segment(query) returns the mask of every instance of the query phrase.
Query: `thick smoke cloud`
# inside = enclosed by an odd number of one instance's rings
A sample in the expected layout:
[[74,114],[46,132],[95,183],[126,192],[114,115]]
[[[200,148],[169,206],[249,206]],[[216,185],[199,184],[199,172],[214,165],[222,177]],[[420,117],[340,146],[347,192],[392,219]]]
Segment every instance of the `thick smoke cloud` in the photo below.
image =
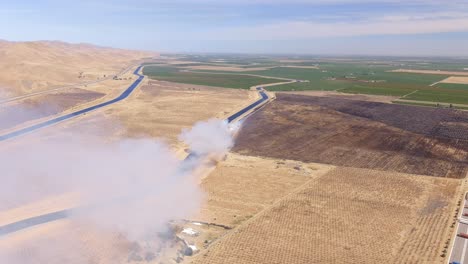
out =
[[191,150],[195,153],[200,155],[211,154],[221,154],[225,152],[232,147],[233,143],[232,133],[228,123],[226,121],[222,121],[215,119],[211,119],[203,122],[198,122],[190,129],[184,129],[179,138],[179,139],[189,145]]
[[[198,211],[203,200],[203,196],[193,172],[202,163],[201,157],[214,153],[218,155],[227,152],[233,143],[228,124],[223,121],[213,119],[203,122],[198,122],[193,128],[182,131],[180,138],[197,154],[195,159],[183,161],[179,160],[169,146],[162,141],[150,139],[124,139],[114,142],[106,142],[84,138],[74,135],[66,140],[49,140],[45,142],[22,145],[0,152],[2,163],[2,183],[0,187],[0,210],[8,210],[24,204],[63,193],[78,193],[82,205],[72,211],[70,218],[79,222],[94,225],[97,229],[121,233],[129,240],[144,240],[156,233],[164,230],[168,221],[177,219],[188,218]],[[0,251],[0,262],[3,255]]]

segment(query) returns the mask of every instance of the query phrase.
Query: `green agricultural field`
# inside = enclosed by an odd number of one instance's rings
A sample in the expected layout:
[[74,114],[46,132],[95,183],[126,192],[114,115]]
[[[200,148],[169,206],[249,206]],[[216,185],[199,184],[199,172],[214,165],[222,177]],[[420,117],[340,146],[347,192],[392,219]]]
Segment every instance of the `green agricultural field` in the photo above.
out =
[[[335,91],[346,93],[395,96],[403,99],[444,103],[468,104],[468,85],[452,84],[438,84],[434,86],[429,86],[448,77],[444,75],[390,72],[395,69],[410,65],[409,63],[401,65],[397,63],[377,63],[362,61],[333,62],[327,61],[308,61],[297,63],[287,63],[291,65],[319,65],[319,69],[314,69],[279,67],[258,71],[250,71],[242,73],[237,72],[209,71],[180,72],[178,68],[152,67],[146,67],[144,73],[158,79],[177,82],[235,88],[247,88],[254,85],[279,82],[267,77],[276,77],[310,81],[304,83],[300,82],[265,88],[271,91],[299,91],[312,90]],[[222,62],[231,61],[242,61],[246,65],[259,61],[271,63],[269,59],[251,59],[246,57],[241,59],[228,58]],[[451,69],[462,67],[464,65],[441,62],[440,67]],[[424,69],[437,69],[436,63],[422,63]],[[265,75],[266,79],[242,74]],[[412,67],[418,64],[412,63]]]
[[464,104],[468,104],[468,90],[465,91],[461,90],[436,89],[435,89],[429,89],[425,90],[420,90],[410,95],[405,97],[404,99],[412,100],[425,101],[445,103]]
[[320,70],[316,69],[289,68],[285,67],[278,67],[270,69],[261,71],[251,71],[247,73],[254,74],[276,77],[295,79],[306,80],[318,80],[329,77],[329,75],[321,72]]
[[463,90],[468,90],[468,84],[458,84],[444,83],[440,83],[435,86],[442,89],[446,89]]
[[242,89],[248,89],[253,86],[261,84],[266,84],[280,82],[278,79],[264,78],[239,74],[229,74],[201,73],[185,72],[173,67],[146,66],[143,70],[143,74],[149,76],[150,78],[167,81],[190,84],[211,86]]
[[408,89],[396,87],[390,87],[374,86],[356,85],[353,87],[344,89],[338,91],[340,92],[356,94],[382,95],[387,96],[396,96],[401,97],[405,95],[409,94],[415,91],[414,89]]
[[449,76],[424,74],[402,73],[389,72],[392,68],[385,66],[381,66],[362,64],[347,64],[327,63],[320,65],[320,69],[310,69],[292,68],[280,67],[262,71],[253,71],[248,73],[268,76],[289,78],[294,79],[300,79],[312,81],[316,81],[321,79],[334,78],[351,78],[361,80],[382,80],[388,83],[393,83],[413,85],[429,85],[446,78]]
[[320,91],[332,91],[340,89],[343,89],[354,86],[354,84],[348,82],[332,81],[321,80],[316,82],[312,82],[300,83],[301,82],[280,85],[278,86],[264,87],[270,91],[305,91],[309,90]]

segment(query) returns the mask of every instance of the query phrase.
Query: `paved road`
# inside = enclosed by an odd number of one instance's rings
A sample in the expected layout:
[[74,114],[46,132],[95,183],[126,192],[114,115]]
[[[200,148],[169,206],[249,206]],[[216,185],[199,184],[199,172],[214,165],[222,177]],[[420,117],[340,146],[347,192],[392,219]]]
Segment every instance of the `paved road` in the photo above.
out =
[[468,239],[463,238],[458,236],[458,234],[463,233],[468,234],[468,217],[462,215],[464,214],[468,214],[468,208],[464,208],[467,206],[466,200],[466,196],[461,209],[461,215],[458,223],[457,224],[457,235],[455,239],[451,254],[449,258],[449,263],[453,263],[468,264]]
[[138,73],[143,66],[139,66],[134,72],[134,75],[138,76],[138,79],[134,82],[120,95],[116,98],[81,110],[76,111],[72,113],[39,123],[28,127],[5,134],[0,136],[0,141],[2,141],[23,135],[48,126],[56,124],[65,120],[67,120],[83,114],[106,106],[120,101],[128,97],[141,82],[143,80],[144,76]]

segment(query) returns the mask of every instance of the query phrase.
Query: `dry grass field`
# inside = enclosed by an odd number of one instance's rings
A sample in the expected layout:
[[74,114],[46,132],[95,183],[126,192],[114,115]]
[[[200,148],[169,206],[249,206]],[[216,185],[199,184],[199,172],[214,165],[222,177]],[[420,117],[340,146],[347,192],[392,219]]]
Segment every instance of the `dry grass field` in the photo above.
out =
[[236,226],[245,220],[251,217],[260,211],[270,206],[278,199],[286,195],[312,178],[325,173],[334,167],[332,166],[317,164],[307,164],[297,161],[280,160],[259,158],[239,155],[232,153],[227,156],[226,160],[220,162],[214,171],[207,177],[203,179],[201,185],[207,196],[207,202],[196,220],[207,222],[213,222],[229,226]]
[[[93,139],[100,138],[107,140],[116,140],[120,138],[134,138],[149,137],[162,139],[178,149],[183,148],[177,137],[183,128],[191,127],[195,122],[212,118],[224,118],[253,101],[257,99],[257,93],[253,91],[234,89],[219,88],[155,81],[149,81],[135,90],[132,95],[123,101],[75,118],[66,122],[58,124],[52,128],[39,131],[33,134],[23,137],[22,142],[32,142],[41,138],[64,138],[75,135],[78,130],[81,137],[88,137]],[[88,90],[98,93],[108,93],[102,99],[84,104],[78,108],[95,104],[105,99],[114,98],[126,88],[127,82],[111,81],[105,82],[113,82],[115,86],[107,86],[103,84],[88,86]],[[1,146],[6,147],[10,144],[15,145],[15,141]]]
[[151,81],[146,85],[141,86],[124,104],[117,104],[106,109],[104,113],[108,118],[112,118],[121,126],[123,135],[133,137],[142,137],[147,136],[152,137],[163,138],[173,145],[178,143],[177,137],[182,129],[192,126],[195,122],[212,118],[223,118],[253,101],[257,99],[257,93],[245,90],[233,89],[217,88],[193,85],[171,83],[160,81]]
[[[245,156],[229,153],[224,161],[220,162],[210,174],[201,180],[201,187],[205,192],[206,200],[201,209],[199,215],[193,216],[190,220],[197,222],[212,223],[232,228],[238,227],[259,213],[271,207],[276,202],[314,178],[324,174],[335,167],[318,164],[307,164],[296,161],[269,159]],[[211,226],[202,230],[200,227],[194,227],[201,232],[202,239],[197,239],[193,242],[201,249],[206,249],[214,242],[233,231],[231,230],[219,230]],[[185,261],[190,262],[190,257]]]
[[450,77],[449,77],[440,82],[441,83],[445,83],[462,84],[468,84],[468,77],[452,76]]
[[152,53],[100,47],[86,44],[71,44],[60,42],[50,42],[46,41],[30,42],[10,42],[2,41],[0,44],[0,85],[2,97],[12,96],[30,93],[52,88],[67,84],[87,82],[105,78],[104,75],[108,76],[116,74],[144,57],[149,57],[157,55]]
[[445,109],[428,108],[322,97],[313,97],[283,94],[277,94],[277,99],[247,120],[237,139],[234,151],[241,154],[298,160],[343,166],[375,169],[405,173],[457,178],[465,177],[468,167],[468,136],[467,132],[468,112]]
[[459,192],[459,180],[397,174],[366,169],[338,168],[328,173],[313,177],[305,184],[230,232],[196,257],[192,263],[302,263],[306,264],[315,263],[442,263],[445,243],[451,234],[450,225],[453,219],[454,204]]
[[409,73],[431,74],[440,75],[449,75],[464,76],[468,76],[468,72],[458,71],[450,71],[432,70],[420,70],[402,69],[398,69],[396,70],[392,70],[392,72]]

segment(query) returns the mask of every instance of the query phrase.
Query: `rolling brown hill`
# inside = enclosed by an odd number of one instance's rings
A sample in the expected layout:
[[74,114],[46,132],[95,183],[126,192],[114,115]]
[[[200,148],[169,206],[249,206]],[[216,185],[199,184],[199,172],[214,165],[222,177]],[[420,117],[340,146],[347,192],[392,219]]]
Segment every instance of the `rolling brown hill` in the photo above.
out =
[[86,44],[72,44],[55,41],[13,42],[0,40],[0,97],[12,96],[30,93],[53,88],[59,86],[70,84],[88,82],[104,78],[104,75],[107,76],[115,74],[142,58],[156,56],[157,54],[149,52],[134,51],[102,47]]

